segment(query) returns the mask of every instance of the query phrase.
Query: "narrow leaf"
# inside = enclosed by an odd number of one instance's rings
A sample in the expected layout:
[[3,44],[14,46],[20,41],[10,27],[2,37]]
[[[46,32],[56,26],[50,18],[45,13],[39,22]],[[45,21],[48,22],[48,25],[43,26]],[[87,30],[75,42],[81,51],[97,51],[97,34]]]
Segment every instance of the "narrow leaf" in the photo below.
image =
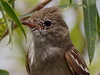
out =
[[[6,26],[7,28],[8,26],[9,38],[9,43],[11,40],[11,35],[12,37],[9,26],[8,25],[7,19],[5,15],[1,4],[0,3],[1,7],[0,5],[1,12],[3,16]],[[3,35],[6,29],[4,26],[4,24],[2,24],[1,28],[4,29],[1,34],[0,39],[1,42],[2,35],[2,33]]]
[[72,2],[72,0],[69,0],[69,3],[67,8],[69,8],[71,6]]
[[34,12],[30,12],[32,13],[25,14],[18,17],[19,18],[27,17],[31,16]]
[[4,24],[5,23],[7,22],[1,22],[0,25]]
[[9,72],[6,72],[8,71],[2,70],[0,68],[0,75],[9,75]]
[[97,15],[96,10],[96,0],[82,0],[84,5],[87,7],[85,8],[83,8],[84,16],[84,25],[86,37],[88,50],[89,60],[91,64],[92,61],[94,56],[95,48],[96,32],[96,23],[97,25],[96,16],[97,16],[96,13]]
[[100,18],[97,10],[97,26],[98,36],[100,40]]
[[16,0],[8,0],[8,1],[10,4],[14,2]]
[[[80,7],[78,6],[87,7],[85,5],[81,4],[71,4],[70,7]],[[69,4],[65,4],[64,5],[60,5],[57,7],[61,8],[65,8],[68,7]]]
[[10,18],[11,16],[11,20],[12,18],[19,27],[23,33],[26,39],[26,34],[19,19],[18,18],[13,9],[10,5],[6,0],[0,0],[0,2],[2,5],[5,11],[9,16]]
[[72,2],[72,0],[69,0],[69,4],[73,3]]

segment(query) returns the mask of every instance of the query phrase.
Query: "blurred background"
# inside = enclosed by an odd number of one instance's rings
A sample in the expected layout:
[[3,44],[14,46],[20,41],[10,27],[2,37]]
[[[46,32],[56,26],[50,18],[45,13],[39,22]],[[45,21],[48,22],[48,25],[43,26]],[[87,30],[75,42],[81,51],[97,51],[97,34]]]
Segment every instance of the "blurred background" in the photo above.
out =
[[[25,61],[26,53],[28,49],[29,45],[32,40],[31,36],[31,32],[30,32],[29,28],[24,26],[25,32],[26,30],[27,38],[28,38],[27,43],[24,37],[22,32],[21,32],[18,27],[13,33],[14,33],[12,40],[13,39],[11,43],[7,45],[8,41],[9,41],[9,37],[8,36],[6,37],[1,41],[0,42],[0,69],[2,69],[7,70],[10,74],[11,75],[27,75],[27,73],[25,67]],[[95,75],[99,74],[100,75],[100,57],[99,59],[100,55],[100,41],[97,37],[96,45],[95,54],[92,64],[91,62],[91,65],[89,65],[89,61],[87,53],[87,49],[85,37],[84,31],[83,16],[82,6],[78,7],[73,7],[66,9],[68,10],[63,10],[62,14],[65,21],[69,27],[70,35],[73,43],[77,48],[83,56],[89,68],[91,75]],[[44,1],[42,0],[17,0],[15,1],[15,5],[16,13],[20,16],[22,14],[23,14],[28,10],[32,8],[32,7],[36,5],[41,1]],[[65,4],[69,3],[68,2],[67,0],[54,0],[52,1],[44,7],[47,8],[45,7],[57,6]],[[99,15],[100,13],[100,0],[96,0],[97,7],[99,11]],[[81,4],[81,0],[73,0],[73,3]],[[2,17],[2,15],[0,11],[0,20]]]

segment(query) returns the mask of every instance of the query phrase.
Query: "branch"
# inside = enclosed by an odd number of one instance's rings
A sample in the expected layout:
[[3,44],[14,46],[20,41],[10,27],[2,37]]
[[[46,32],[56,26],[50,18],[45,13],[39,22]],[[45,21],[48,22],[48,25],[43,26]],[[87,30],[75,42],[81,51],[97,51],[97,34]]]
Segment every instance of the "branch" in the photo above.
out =
[[30,10],[23,14],[25,14],[30,13],[41,9],[42,8],[47,4],[53,0],[42,0],[42,1]]
[[[42,0],[42,1],[30,10],[29,10],[23,14],[26,14],[39,10],[49,3],[50,2],[53,0]],[[1,40],[8,35],[9,31],[8,33],[8,29],[7,28],[2,36],[2,38],[0,40]],[[28,19],[30,16],[26,17],[19,19],[22,21]],[[14,25],[14,29],[15,29],[19,26],[16,25]]]

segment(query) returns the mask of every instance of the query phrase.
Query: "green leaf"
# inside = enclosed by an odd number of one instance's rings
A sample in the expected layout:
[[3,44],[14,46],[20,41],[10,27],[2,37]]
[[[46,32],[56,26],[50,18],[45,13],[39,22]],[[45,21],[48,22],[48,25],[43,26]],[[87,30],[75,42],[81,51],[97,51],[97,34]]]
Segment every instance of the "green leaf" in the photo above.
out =
[[98,36],[100,40],[100,18],[97,10],[97,26]]
[[19,19],[18,18],[13,9],[10,5],[6,0],[0,0],[1,5],[2,3],[3,8],[7,14],[8,14],[11,19],[13,19],[18,26],[21,30],[23,33],[26,39],[26,34]]
[[72,0],[69,0],[69,3],[67,8],[69,8],[72,3]]
[[[7,27],[8,27],[9,37],[9,41],[11,41],[11,34],[10,29],[8,25],[7,19],[5,15],[1,4],[0,3],[1,7],[0,5],[1,12],[3,16],[5,24],[2,24],[0,27],[1,28],[0,35],[1,33],[0,38],[0,42],[2,38],[2,36],[4,33]],[[1,21],[2,23],[2,18]],[[6,27],[5,25],[6,23]]]
[[97,15],[95,14],[97,14],[96,9],[96,0],[82,0],[84,5],[87,7],[85,8],[83,8],[84,16],[84,25],[85,31],[87,42],[88,52],[90,64],[92,61],[94,56],[95,48],[96,32],[96,27],[97,23],[96,19]]
[[10,4],[14,2],[16,0],[8,0],[8,1]]
[[[80,6],[85,7],[85,5],[81,4],[71,4],[70,7],[79,7]],[[69,4],[63,4],[65,5],[60,5],[57,7],[61,8],[65,8],[69,6]]]
[[9,72],[6,72],[8,71],[2,70],[0,68],[0,75],[9,75]]
[[31,16],[34,12],[32,12],[30,13],[19,16],[19,18],[27,17]]
[[69,0],[69,4],[73,3],[72,2],[72,0]]
[[62,5],[66,3],[67,4],[68,4],[68,0],[60,0],[60,5]]
[[5,23],[7,22],[2,22],[0,21],[1,22],[0,25],[4,24]]
[[1,18],[0,21],[1,22],[3,23],[0,23],[0,40],[1,40],[2,36],[4,33],[7,27],[4,23],[6,23],[1,21],[3,20]]

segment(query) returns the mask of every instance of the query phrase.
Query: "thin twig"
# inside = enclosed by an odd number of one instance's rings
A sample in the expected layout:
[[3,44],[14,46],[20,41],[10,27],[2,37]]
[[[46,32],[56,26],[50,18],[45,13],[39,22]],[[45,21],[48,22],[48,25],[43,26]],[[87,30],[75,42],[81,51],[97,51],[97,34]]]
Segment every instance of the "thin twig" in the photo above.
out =
[[[50,2],[53,0],[42,0],[42,1],[30,10],[23,14],[26,14],[39,10],[49,3]],[[8,35],[9,31],[8,33],[8,28],[4,33],[1,39],[0,40],[1,40]],[[30,16],[19,19],[22,21],[25,20],[29,18],[29,17]],[[16,25],[14,25],[14,29],[15,29],[19,26]]]

